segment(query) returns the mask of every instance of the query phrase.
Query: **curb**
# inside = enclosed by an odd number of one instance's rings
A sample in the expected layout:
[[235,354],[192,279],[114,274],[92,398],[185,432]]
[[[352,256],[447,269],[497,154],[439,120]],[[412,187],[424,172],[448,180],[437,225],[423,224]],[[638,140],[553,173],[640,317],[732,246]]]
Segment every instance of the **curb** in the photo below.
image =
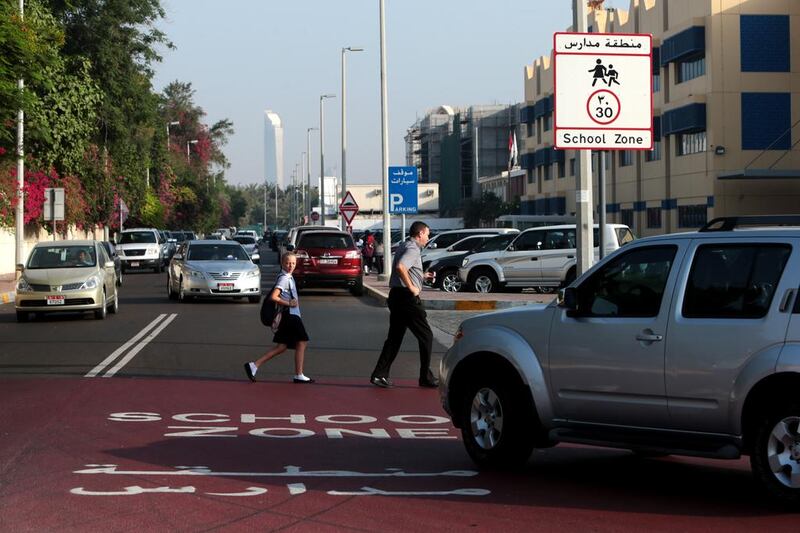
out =
[[[474,311],[489,311],[523,306],[541,303],[539,302],[516,301],[478,300],[429,300],[423,299],[423,308],[431,310]],[[365,283],[364,286],[365,292],[385,305],[388,298],[388,294],[377,288]]]

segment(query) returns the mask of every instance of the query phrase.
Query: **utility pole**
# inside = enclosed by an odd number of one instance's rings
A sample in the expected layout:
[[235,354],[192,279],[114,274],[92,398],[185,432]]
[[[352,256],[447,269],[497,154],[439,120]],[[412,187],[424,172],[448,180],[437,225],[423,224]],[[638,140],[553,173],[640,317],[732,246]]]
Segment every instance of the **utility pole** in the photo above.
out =
[[307,172],[307,190],[306,203],[305,208],[306,214],[310,220],[312,206],[311,205],[311,150],[310,137],[311,131],[317,130],[318,128],[311,127],[313,128],[307,128],[307,164],[306,168]]
[[[593,241],[593,211],[592,188],[591,161],[592,156],[590,150],[577,150],[578,167],[576,175],[576,222],[577,252],[576,275],[580,276],[592,266],[594,260]],[[587,9],[586,0],[573,0],[573,30],[582,34],[587,31]]]
[[[343,201],[346,190],[346,143],[347,139],[346,130],[346,51],[357,52],[363,51],[363,48],[353,47],[342,48],[341,55],[341,73],[342,87],[341,110],[341,148],[342,152],[341,175],[341,195],[339,200]],[[344,230],[347,224],[342,216],[341,225],[341,229]]]
[[385,24],[385,17],[384,0],[379,0],[380,51],[381,110],[382,138],[382,166],[381,170],[383,189],[383,203],[382,207],[383,221],[383,231],[384,257],[383,274],[378,277],[383,281],[388,280],[391,273],[392,256],[391,251],[391,226],[389,210],[389,198],[388,194],[389,186],[388,168],[389,164],[388,118],[388,101],[387,78]]
[[[21,107],[18,112],[17,125],[17,184],[16,197],[17,197],[15,238],[16,242],[15,253],[15,263],[18,275],[20,273],[19,266],[23,264],[25,259],[24,252],[24,141],[24,112]],[[24,0],[19,0],[19,7],[20,21],[24,21]],[[24,90],[24,79],[18,79],[18,88],[21,97]]]
[[320,225],[325,225],[325,208],[324,179],[325,179],[324,166],[324,100],[328,98],[333,98],[336,96],[332,94],[325,94],[320,96],[320,124],[319,128],[320,134],[320,203],[321,207],[320,218]]

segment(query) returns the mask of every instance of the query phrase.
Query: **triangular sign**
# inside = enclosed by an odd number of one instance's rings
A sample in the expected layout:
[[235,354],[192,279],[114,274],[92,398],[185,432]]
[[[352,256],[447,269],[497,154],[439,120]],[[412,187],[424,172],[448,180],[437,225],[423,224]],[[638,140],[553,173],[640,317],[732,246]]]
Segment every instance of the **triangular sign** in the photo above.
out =
[[350,225],[356,214],[358,213],[359,209],[358,205],[350,192],[351,191],[347,191],[342,201],[339,206],[339,210],[346,223]]

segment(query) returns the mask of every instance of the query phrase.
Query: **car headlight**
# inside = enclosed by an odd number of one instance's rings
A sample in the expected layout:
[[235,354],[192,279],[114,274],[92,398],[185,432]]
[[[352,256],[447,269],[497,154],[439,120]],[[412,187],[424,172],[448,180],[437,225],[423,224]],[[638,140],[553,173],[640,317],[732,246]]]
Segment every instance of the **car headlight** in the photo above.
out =
[[16,290],[20,292],[30,292],[34,290],[31,286],[24,277],[21,277],[18,282]]
[[465,257],[462,262],[462,267],[466,267],[467,265],[470,261],[469,257]]
[[156,247],[148,247],[146,251],[147,254],[150,255],[157,254],[159,253],[159,249]]
[[250,278],[257,277],[260,275],[260,270],[256,269],[257,270],[251,270],[247,272],[246,277],[246,278]]
[[204,273],[200,271],[190,270],[186,270],[186,274],[190,276],[191,277],[203,279],[205,278],[205,274]]
[[79,290],[88,290],[98,288],[99,280],[97,276],[92,276],[86,280],[81,286]]

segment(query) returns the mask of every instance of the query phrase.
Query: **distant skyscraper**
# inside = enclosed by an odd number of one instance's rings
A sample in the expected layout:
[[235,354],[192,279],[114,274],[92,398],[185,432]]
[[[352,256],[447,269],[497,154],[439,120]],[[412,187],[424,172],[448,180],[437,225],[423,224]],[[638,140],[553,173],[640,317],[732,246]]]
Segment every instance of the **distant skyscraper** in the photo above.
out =
[[284,178],[283,135],[283,127],[280,117],[274,112],[270,110],[265,110],[264,135],[264,159],[265,163],[264,172],[264,177],[267,182],[277,183],[280,188],[285,187]]

